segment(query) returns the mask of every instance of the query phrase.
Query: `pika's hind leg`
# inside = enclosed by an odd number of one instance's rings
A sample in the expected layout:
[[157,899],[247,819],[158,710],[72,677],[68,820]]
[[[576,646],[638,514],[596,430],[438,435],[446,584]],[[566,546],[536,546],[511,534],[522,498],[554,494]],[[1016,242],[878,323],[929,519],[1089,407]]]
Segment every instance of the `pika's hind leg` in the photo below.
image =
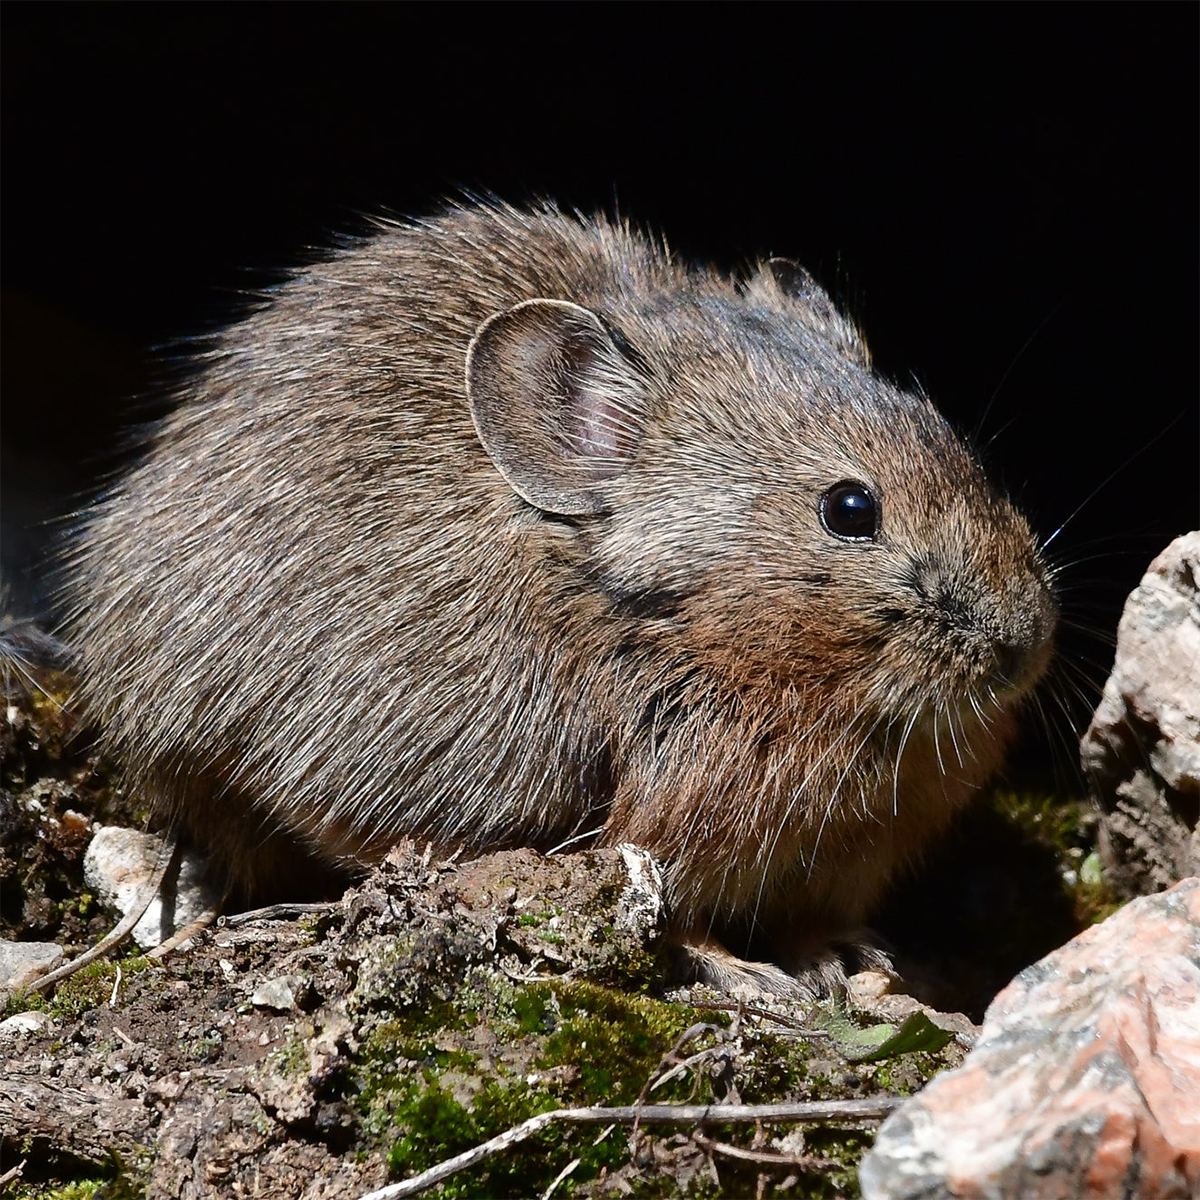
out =
[[175,770],[169,767],[143,769],[137,781],[141,794],[147,797],[159,825],[176,834],[208,860],[206,882],[226,898],[226,911],[238,911],[278,901],[297,902],[340,897],[355,872],[350,866],[343,867],[314,852],[311,844],[214,772]]

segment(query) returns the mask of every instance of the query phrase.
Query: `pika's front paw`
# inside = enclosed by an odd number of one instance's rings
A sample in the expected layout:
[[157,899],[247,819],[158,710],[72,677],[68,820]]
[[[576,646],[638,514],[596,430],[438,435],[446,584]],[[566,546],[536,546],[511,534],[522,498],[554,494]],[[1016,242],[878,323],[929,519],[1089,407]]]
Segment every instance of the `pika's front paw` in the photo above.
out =
[[673,940],[672,953],[678,977],[688,982],[703,983],[732,996],[776,996],[802,1000],[815,1000],[834,994],[845,987],[848,976],[867,969],[889,972],[893,969],[888,955],[871,941],[866,931],[855,931],[827,944],[816,952],[792,953],[783,958],[783,965],[742,959],[733,954],[714,936],[693,931],[679,935]]

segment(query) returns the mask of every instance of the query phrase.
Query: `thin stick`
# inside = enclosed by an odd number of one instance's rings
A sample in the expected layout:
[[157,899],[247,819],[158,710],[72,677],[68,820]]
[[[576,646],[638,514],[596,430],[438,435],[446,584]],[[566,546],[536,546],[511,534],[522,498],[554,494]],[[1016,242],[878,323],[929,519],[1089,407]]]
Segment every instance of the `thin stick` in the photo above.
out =
[[330,912],[336,906],[336,902],[326,902],[300,903],[280,903],[241,913],[225,916],[225,926],[231,928],[259,919],[284,919],[307,914]]
[[359,1200],[394,1200],[418,1194],[449,1177],[533,1136],[555,1121],[579,1124],[631,1123],[676,1125],[742,1123],[761,1121],[810,1121],[877,1120],[884,1118],[901,1103],[901,1098],[883,1095],[867,1099],[754,1105],[663,1105],[596,1107],[555,1110],[537,1115],[480,1145],[408,1179],[362,1196]]
[[725,1143],[714,1141],[697,1133],[693,1139],[700,1148],[710,1153],[716,1153],[731,1158],[756,1164],[783,1167],[789,1166],[810,1171],[824,1169],[838,1165],[837,1161],[812,1155],[794,1155],[771,1151],[748,1149]]
[[797,1036],[815,1039],[829,1039],[832,1035],[823,1030],[813,1030],[805,1028],[802,1023],[777,1012],[758,1006],[737,1002],[695,1001],[691,1003],[690,1007],[703,1010],[728,1011],[770,1020],[794,1031]]
[[24,1159],[0,1176],[0,1185],[6,1184],[23,1177],[23,1169],[28,1161]]
[[541,1200],[548,1200],[561,1182],[571,1174],[582,1162],[582,1158],[575,1158],[559,1173],[542,1195]]
[[191,922],[148,953],[147,957],[153,960],[159,961],[176,948],[209,927],[220,915],[225,900],[224,896],[218,904],[207,909]]
[[[728,1029],[706,1023],[695,1023],[682,1033],[669,1051],[664,1055],[655,1071],[647,1079],[638,1096],[634,1106],[637,1111],[642,1111],[651,1089],[676,1072],[671,1071],[665,1076],[659,1075],[669,1063],[679,1063],[678,1056],[684,1045],[705,1033],[714,1033],[719,1039],[725,1037],[727,1043],[737,1035],[740,1018],[740,1010]],[[635,1117],[631,1138],[636,1141],[639,1131],[639,1122]],[[719,1044],[713,1050],[720,1050],[725,1047]]]

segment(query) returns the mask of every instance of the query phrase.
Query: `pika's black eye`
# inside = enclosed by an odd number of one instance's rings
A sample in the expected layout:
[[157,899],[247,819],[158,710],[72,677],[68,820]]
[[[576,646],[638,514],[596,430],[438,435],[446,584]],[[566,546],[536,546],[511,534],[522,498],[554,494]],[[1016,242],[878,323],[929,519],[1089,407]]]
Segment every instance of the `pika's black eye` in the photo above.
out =
[[856,541],[871,540],[877,536],[880,526],[880,507],[878,501],[865,485],[856,481],[843,481],[830,488],[821,498],[819,511],[822,524],[828,532],[839,539]]

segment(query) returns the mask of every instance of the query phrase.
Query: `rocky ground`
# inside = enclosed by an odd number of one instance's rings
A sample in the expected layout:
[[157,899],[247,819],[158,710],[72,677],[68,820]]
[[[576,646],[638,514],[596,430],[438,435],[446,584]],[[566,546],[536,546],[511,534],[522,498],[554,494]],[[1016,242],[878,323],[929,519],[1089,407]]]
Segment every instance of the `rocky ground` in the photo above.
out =
[[[357,1196],[414,1175],[548,1109],[671,1103],[755,1105],[867,1100],[871,1115],[664,1126],[602,1117],[590,1124],[558,1122],[440,1184],[443,1196],[848,1195],[857,1189],[855,1167],[890,1102],[961,1060],[979,1014],[929,1011],[886,977],[863,977],[840,1006],[739,1006],[705,989],[673,989],[662,948],[662,914],[637,862],[614,851],[546,859],[525,851],[494,855],[474,863],[440,863],[408,844],[377,872],[324,912],[226,920],[158,962],[131,954],[86,968],[46,999],[25,991],[10,995],[0,1030],[0,1173],[17,1196]],[[69,678],[51,672],[33,686],[10,671],[5,698],[0,864],[5,940],[60,944],[71,956],[93,942],[115,919],[83,882],[82,855],[98,826],[145,824],[71,717]],[[1012,851],[1042,858],[1042,886],[1056,891],[1059,920],[1079,926],[1102,896],[1080,880],[1089,826],[1070,810],[1003,794],[958,845],[959,872],[973,900],[956,906],[956,918],[1001,902],[1007,887],[985,877]],[[1021,956],[1019,905],[982,939],[945,920],[940,952],[928,926],[941,900],[936,890],[896,898],[892,923],[915,934],[901,950],[927,998],[980,995]],[[1032,941],[1060,934],[1030,918]],[[955,862],[941,863],[940,886],[954,886]]]

